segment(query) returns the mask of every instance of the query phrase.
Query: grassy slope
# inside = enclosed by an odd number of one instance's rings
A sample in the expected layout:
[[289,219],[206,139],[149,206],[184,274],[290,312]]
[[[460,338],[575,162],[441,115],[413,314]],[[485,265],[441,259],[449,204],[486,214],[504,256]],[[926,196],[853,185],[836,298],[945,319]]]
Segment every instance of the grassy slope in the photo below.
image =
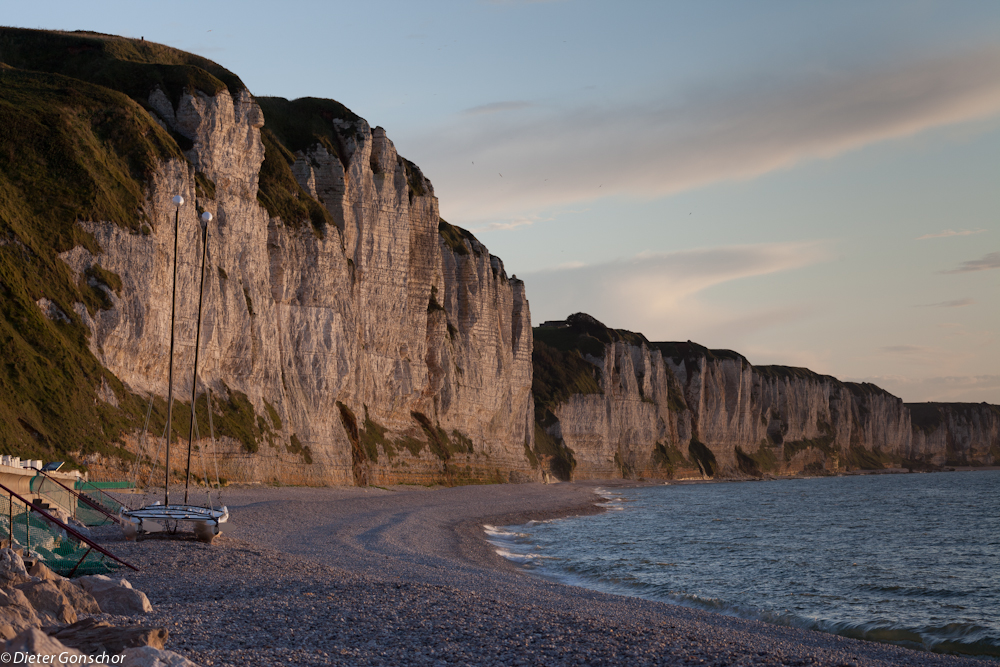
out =
[[[75,281],[68,268],[56,255],[79,244],[99,252],[94,239],[73,224],[77,219],[110,221],[137,232],[144,219],[142,184],[159,159],[181,156],[176,144],[139,106],[123,94],[62,76],[7,68],[0,69],[0,241],[0,400],[0,451],[47,459],[74,450],[105,451],[137,412],[135,402],[88,351],[85,327],[72,306],[80,301],[93,310],[107,304],[104,286]],[[124,409],[116,410],[95,398],[103,378],[113,388]],[[35,301],[47,297],[70,319],[66,323],[45,318]],[[116,282],[108,274],[100,283]]]
[[[0,452],[45,459],[66,458],[71,451],[125,454],[117,447],[123,432],[141,427],[146,401],[130,392],[92,356],[87,345],[88,333],[72,304],[83,302],[91,313],[110,305],[109,292],[120,288],[119,277],[97,267],[77,282],[57,254],[80,244],[99,254],[95,240],[74,224],[78,220],[101,220],[141,233],[144,224],[156,225],[143,211],[145,185],[150,174],[163,159],[182,158],[183,139],[162,129],[143,108],[149,93],[158,86],[176,102],[186,87],[213,94],[227,88],[234,93],[244,87],[236,76],[211,61],[161,45],[90,33],[63,33],[2,28],[0,36],[0,304]],[[217,432],[238,438],[248,450],[255,450],[260,433],[242,395],[235,392],[217,401]],[[54,303],[69,321],[46,318],[35,302],[44,297]],[[151,431],[162,429],[166,405],[155,403]],[[98,399],[98,390],[105,382],[115,395],[119,408]],[[181,404],[174,410],[179,432],[186,432],[186,408]]]

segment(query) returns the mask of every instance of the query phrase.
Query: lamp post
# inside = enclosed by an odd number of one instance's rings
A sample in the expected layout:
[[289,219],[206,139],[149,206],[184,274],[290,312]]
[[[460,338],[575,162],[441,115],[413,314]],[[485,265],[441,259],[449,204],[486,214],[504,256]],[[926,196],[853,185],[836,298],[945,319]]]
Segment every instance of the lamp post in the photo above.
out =
[[[189,430],[189,443],[187,455],[186,481],[185,486],[184,505],[188,504],[191,462],[191,455],[196,414],[196,396],[198,377],[198,366],[200,346],[200,338],[206,261],[207,255],[208,224],[212,219],[212,214],[206,211],[202,213],[200,219],[202,234],[203,253],[201,267],[199,298],[194,365],[191,400],[191,420]],[[209,404],[208,409],[213,409]]]
[[172,416],[173,386],[172,380],[174,355],[175,329],[176,288],[179,214],[179,207],[184,204],[184,197],[177,195],[172,199],[175,209],[172,296],[170,334],[168,375],[168,390],[166,428],[165,482],[164,506],[169,505],[170,453],[170,448]]

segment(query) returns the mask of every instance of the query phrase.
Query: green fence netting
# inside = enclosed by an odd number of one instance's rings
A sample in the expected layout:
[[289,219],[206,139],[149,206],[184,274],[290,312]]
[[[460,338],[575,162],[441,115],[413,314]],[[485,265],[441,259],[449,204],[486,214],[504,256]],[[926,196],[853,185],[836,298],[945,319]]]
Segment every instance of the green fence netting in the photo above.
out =
[[36,511],[29,510],[23,503],[2,493],[0,497],[0,536],[10,539],[12,547],[20,547],[37,555],[39,559],[53,571],[64,576],[70,575],[103,574],[117,568],[117,564],[87,545],[77,541],[58,526],[51,523]]

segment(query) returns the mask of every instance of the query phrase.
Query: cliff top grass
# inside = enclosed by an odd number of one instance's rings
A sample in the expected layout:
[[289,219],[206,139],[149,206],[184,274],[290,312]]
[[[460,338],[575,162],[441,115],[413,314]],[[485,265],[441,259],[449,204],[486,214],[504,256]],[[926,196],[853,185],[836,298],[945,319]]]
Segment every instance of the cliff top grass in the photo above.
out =
[[888,391],[874,384],[865,382],[863,383],[841,382],[854,396],[882,396],[902,402],[900,399]]
[[0,61],[17,68],[60,74],[122,92],[143,104],[152,90],[159,86],[176,105],[184,89],[199,90],[211,95],[227,90],[234,95],[246,87],[234,73],[207,59],[163,45],[145,41],[85,31],[69,32],[0,27]]
[[831,381],[837,384],[842,384],[839,380],[831,376],[817,373],[807,368],[775,365],[766,365],[762,366],[752,366],[755,372],[764,377],[778,379],[794,379],[820,382],[827,381]]
[[334,100],[308,97],[290,101],[279,97],[256,97],[265,117],[265,126],[281,144],[291,152],[305,151],[318,144],[326,148],[329,153],[338,157],[346,170],[350,158],[343,141],[344,130],[337,127],[334,121],[342,121],[352,125],[363,123],[362,119],[345,106]]
[[575,394],[594,394],[603,393],[599,384],[601,373],[600,368],[585,360],[577,350],[562,351],[549,345],[535,337],[532,355],[533,368],[532,385],[536,419],[544,423],[549,423],[554,417],[554,409]]
[[261,130],[261,138],[265,151],[265,158],[262,164],[259,177],[258,200],[271,217],[279,217],[287,224],[295,228],[309,222],[316,236],[323,237],[327,225],[335,225],[335,221],[324,206],[310,196],[294,177],[291,166],[295,161],[295,157],[266,127]]
[[606,346],[616,342],[622,342],[638,346],[649,343],[643,335],[622,329],[611,329],[590,315],[583,313],[575,313],[562,322],[554,323],[547,323],[533,329],[534,338],[560,351],[576,351],[592,357],[603,358]]
[[451,224],[440,218],[438,228],[439,234],[451,250],[458,255],[469,255],[470,249],[478,255],[482,246],[471,232],[463,228]]
[[953,413],[971,422],[978,417],[990,414],[1000,421],[1000,406],[986,403],[959,403],[927,402],[925,403],[906,403],[905,407],[909,409],[912,427],[919,429],[926,433],[931,433],[944,423],[946,413]]
[[655,342],[648,345],[653,349],[659,350],[665,357],[669,357],[677,364],[684,360],[693,360],[701,358],[705,358],[710,361],[721,360],[739,360],[744,364],[749,364],[745,357],[735,351],[724,349],[710,349],[689,340],[685,342]]

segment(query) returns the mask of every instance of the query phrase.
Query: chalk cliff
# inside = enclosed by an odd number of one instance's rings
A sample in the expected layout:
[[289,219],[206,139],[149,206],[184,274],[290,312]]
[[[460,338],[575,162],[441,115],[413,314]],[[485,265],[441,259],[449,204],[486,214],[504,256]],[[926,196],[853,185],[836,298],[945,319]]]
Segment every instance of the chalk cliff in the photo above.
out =
[[575,314],[563,322],[547,323],[535,330],[536,413],[539,433],[535,441],[551,440],[548,470],[565,478],[725,476],[729,477],[831,472],[899,466],[922,468],[945,465],[1000,465],[1000,407],[983,404],[905,405],[900,399],[871,384],[848,383],[801,368],[751,365],[743,356],[728,350],[710,350],[693,343],[655,343],[636,333],[611,329],[585,314]]
[[[186,200],[179,210],[175,397],[190,401],[202,244],[197,214],[211,212],[199,377],[214,392],[212,425],[220,435],[221,476],[238,481],[325,484],[528,480],[540,477],[526,455],[534,447],[531,371],[532,328],[524,288],[474,236],[441,220],[433,187],[416,166],[400,156],[386,135],[332,100],[256,100],[234,76],[198,59],[196,73],[180,83],[169,80],[178,52],[161,53],[137,42],[104,36],[66,36],[19,31],[18,53],[33,64],[51,62],[31,55],[41,39],[49,51],[102,50],[104,57],[131,69],[140,57],[150,61],[128,81],[126,91],[181,149],[154,162],[143,184],[144,200],[132,227],[98,219],[80,219],[75,225],[96,242],[73,245],[59,254],[74,276],[103,293],[104,307],[93,308],[78,300],[70,309],[89,333],[88,350],[114,377],[105,382],[97,400],[116,405],[152,395],[158,398],[152,432],[162,434],[168,371],[175,194]],[[176,433],[187,437],[189,404],[175,408]],[[135,423],[122,434],[129,450],[138,447],[139,430]],[[198,419],[200,450],[208,446],[206,410]],[[172,465],[184,468],[183,446],[174,443]],[[123,65],[116,54],[127,48],[132,59]],[[36,298],[50,320],[50,302]]]
[[[84,223],[104,251],[95,257],[79,249],[70,261],[80,270],[91,261],[123,277],[122,295],[94,320],[91,344],[97,358],[133,390],[165,395],[170,278],[172,195],[179,192],[189,200],[182,218],[178,312],[180,316],[178,369],[192,368],[199,246],[196,207],[212,211],[201,377],[223,398],[245,395],[259,423],[247,442],[230,439],[224,458],[231,479],[318,483],[377,483],[509,478],[512,471],[530,471],[522,446],[531,439],[530,366],[531,326],[523,284],[506,276],[502,263],[470,235],[441,222],[431,183],[399,156],[384,131],[359,119],[330,126],[345,137],[342,158],[329,154],[320,142],[296,153],[291,167],[299,184],[322,204],[336,224],[290,224],[258,203],[258,179],[265,152],[259,132],[267,120],[249,92],[183,93],[176,108],[157,90],[148,99],[160,122],[192,141],[187,164],[166,163],[153,180],[147,211],[154,223],[148,236],[129,234],[110,224]],[[212,183],[214,192],[197,193],[198,175]],[[187,395],[191,383],[185,378],[176,385]]]

